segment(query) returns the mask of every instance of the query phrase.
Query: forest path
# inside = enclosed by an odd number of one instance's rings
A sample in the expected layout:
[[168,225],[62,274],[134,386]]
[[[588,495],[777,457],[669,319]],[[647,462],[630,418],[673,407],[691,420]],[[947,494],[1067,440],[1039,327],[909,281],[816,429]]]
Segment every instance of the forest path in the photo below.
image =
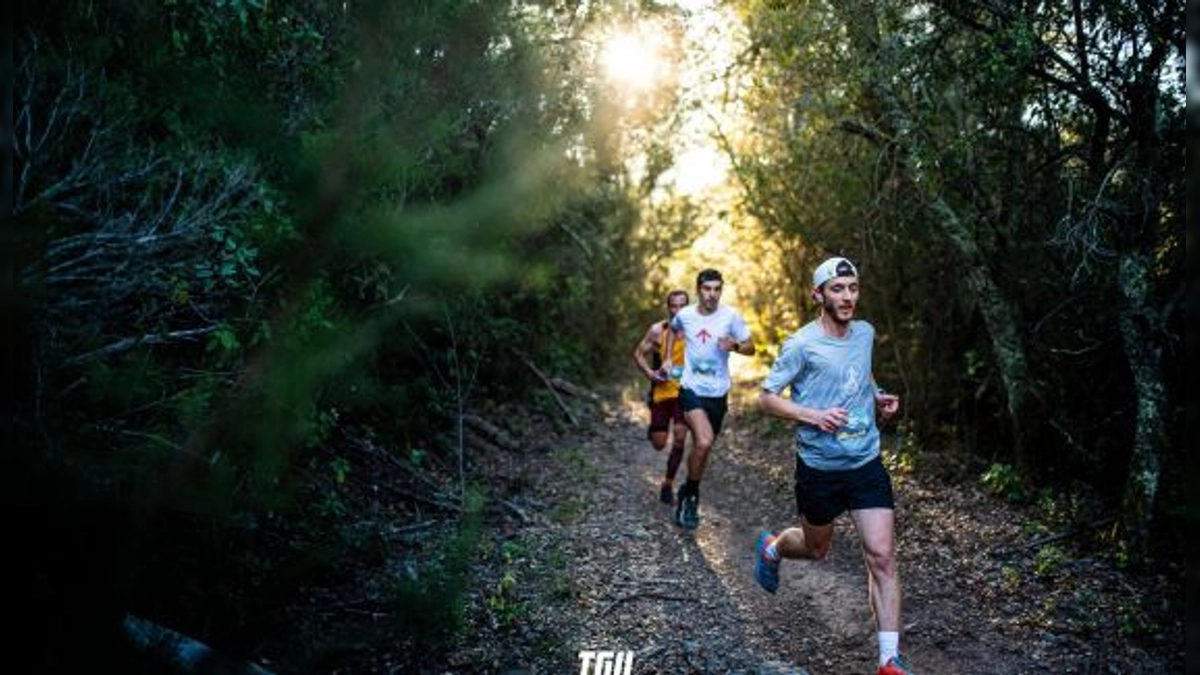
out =
[[[646,408],[628,395],[608,404],[604,431],[584,440],[591,488],[585,491],[586,507],[570,538],[572,579],[580,590],[577,643],[581,649],[635,650],[637,673],[740,673],[808,671],[812,675],[875,673],[876,646],[859,543],[847,516],[839,517],[833,550],[826,562],[785,562],[779,591],[774,597],[759,589],[752,576],[753,544],[761,529],[777,530],[795,522],[791,434],[786,426],[768,421],[753,409],[754,383],[742,381],[732,393],[726,425],[713,450],[701,490],[701,525],[693,533],[672,523],[673,509],[656,500],[667,454],[654,451],[645,438]],[[922,672],[942,674],[996,672],[1001,661],[1005,672],[1045,672],[1026,649],[972,624],[985,618],[972,611],[970,593],[956,582],[958,561],[946,554],[929,559],[906,555],[904,532],[933,524],[911,525],[911,503],[922,501],[921,489],[911,481],[898,479],[900,564],[907,588],[904,647],[910,662]]]
[[[657,500],[667,454],[654,451],[646,439],[648,412],[640,393],[627,385],[612,386],[575,410],[576,424],[563,419],[516,423],[522,443],[473,455],[491,493],[491,528],[474,564],[464,628],[455,642],[412,672],[532,675],[581,672],[580,651],[634,652],[633,673],[871,675],[876,672],[876,643],[859,541],[847,515],[838,518],[832,552],[824,562],[785,561],[777,594],[766,594],[752,578],[753,544],[761,529],[779,530],[796,522],[792,480],[794,453],[791,426],[762,415],[754,404],[760,373],[736,381],[724,430],[717,438],[701,488],[700,527],[690,532],[672,523],[673,509]],[[945,465],[958,457],[951,449],[924,448],[917,467],[891,466],[897,505],[897,557],[904,592],[902,649],[921,675],[1161,674],[1182,672],[1184,642],[1181,612],[1183,561],[1165,561],[1161,568],[1134,573],[1119,568],[1106,541],[1064,522],[1048,531],[1043,508],[1069,509],[1065,500],[1022,506],[985,495],[973,470]],[[885,462],[895,463],[900,437],[885,430]],[[384,652],[385,661],[394,662],[405,655]]]

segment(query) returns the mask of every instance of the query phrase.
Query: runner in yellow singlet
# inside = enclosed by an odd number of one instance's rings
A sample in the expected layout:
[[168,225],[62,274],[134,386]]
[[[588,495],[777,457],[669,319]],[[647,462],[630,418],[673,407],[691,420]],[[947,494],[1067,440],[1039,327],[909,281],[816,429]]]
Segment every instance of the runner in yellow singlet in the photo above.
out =
[[674,495],[673,487],[676,474],[683,458],[688,431],[679,402],[679,378],[684,362],[684,339],[673,340],[673,354],[669,362],[671,367],[663,369],[662,365],[667,362],[666,351],[670,320],[690,302],[687,292],[682,290],[674,290],[667,294],[666,303],[669,317],[664,321],[658,321],[651,325],[633,352],[633,361],[650,383],[648,402],[650,407],[651,419],[648,431],[648,438],[654,449],[660,451],[665,448],[669,437],[673,439],[663,480],[660,486],[660,501],[671,505]]

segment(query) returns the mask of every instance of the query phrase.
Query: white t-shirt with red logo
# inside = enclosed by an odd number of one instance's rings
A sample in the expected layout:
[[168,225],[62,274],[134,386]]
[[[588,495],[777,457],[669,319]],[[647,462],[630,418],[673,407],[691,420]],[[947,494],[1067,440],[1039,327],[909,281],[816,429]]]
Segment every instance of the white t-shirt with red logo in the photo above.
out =
[[681,386],[702,397],[720,397],[726,395],[731,386],[731,379],[728,367],[729,352],[719,348],[719,338],[726,337],[742,342],[750,339],[750,333],[743,317],[736,310],[720,304],[712,314],[704,315],[698,309],[698,305],[691,305],[678,312],[672,322],[672,326],[683,333],[686,342],[684,372],[681,379]]

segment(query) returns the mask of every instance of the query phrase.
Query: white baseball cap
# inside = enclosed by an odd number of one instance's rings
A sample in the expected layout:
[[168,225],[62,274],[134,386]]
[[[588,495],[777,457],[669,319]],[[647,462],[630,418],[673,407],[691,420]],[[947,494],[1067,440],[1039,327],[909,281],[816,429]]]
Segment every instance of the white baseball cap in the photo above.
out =
[[817,267],[813,274],[813,288],[818,289],[825,283],[831,279],[842,276],[852,276],[857,277],[857,271],[854,265],[847,259],[843,257],[835,257],[826,260]]

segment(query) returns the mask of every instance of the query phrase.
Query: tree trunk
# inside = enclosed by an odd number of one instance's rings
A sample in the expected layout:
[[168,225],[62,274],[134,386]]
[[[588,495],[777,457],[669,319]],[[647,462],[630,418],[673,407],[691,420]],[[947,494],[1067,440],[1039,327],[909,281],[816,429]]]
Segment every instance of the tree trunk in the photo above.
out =
[[[941,195],[926,195],[943,231],[953,244],[964,267],[966,283],[976,301],[990,340],[992,349],[1004,388],[1013,436],[1015,462],[1024,475],[1035,475],[1039,469],[1033,446],[1041,426],[1038,421],[1043,418],[1035,410],[1036,397],[1033,384],[1029,374],[1024,343],[1018,327],[1020,317],[996,283],[975,240],[972,229]],[[922,170],[906,160],[906,167],[918,184],[929,185]]]
[[1121,261],[1122,288],[1127,305],[1118,318],[1125,353],[1130,365],[1137,401],[1136,424],[1129,473],[1125,489],[1123,515],[1126,540],[1136,560],[1144,557],[1155,506],[1162,464],[1162,449],[1167,444],[1164,413],[1167,403],[1166,391],[1159,368],[1157,351],[1147,333],[1152,317],[1148,316],[1149,278],[1147,262],[1143,257],[1130,255]]
[[1170,162],[1164,161],[1160,123],[1159,78],[1168,53],[1165,41],[1159,41],[1141,67],[1137,81],[1125,90],[1133,143],[1134,189],[1125,198],[1131,219],[1121,227],[1119,266],[1115,280],[1126,303],[1118,319],[1124,351],[1131,371],[1137,405],[1129,472],[1123,496],[1123,522],[1126,544],[1133,560],[1141,562],[1147,554],[1161,475],[1169,442],[1167,431],[1168,398],[1161,360],[1163,348],[1160,329],[1166,322],[1154,299],[1153,270],[1162,242],[1163,217],[1162,204],[1164,177],[1175,169]]
[[1025,475],[1035,475],[1039,468],[1034,452],[1034,444],[1043,426],[1036,411],[1037,393],[1028,369],[1026,351],[1020,331],[1019,314],[996,282],[977,241],[972,224],[972,214],[962,214],[946,200],[939,175],[925,167],[938,167],[936,151],[921,142],[919,121],[914,119],[891,88],[894,78],[889,65],[888,38],[880,34],[874,2],[864,1],[833,4],[847,26],[852,46],[868,66],[862,104],[863,109],[883,135],[894,140],[893,150],[915,189],[922,191],[922,200],[930,205],[939,228],[951,243],[963,268],[963,277],[976,301],[985,326],[1003,385],[1013,437],[1015,462]]

